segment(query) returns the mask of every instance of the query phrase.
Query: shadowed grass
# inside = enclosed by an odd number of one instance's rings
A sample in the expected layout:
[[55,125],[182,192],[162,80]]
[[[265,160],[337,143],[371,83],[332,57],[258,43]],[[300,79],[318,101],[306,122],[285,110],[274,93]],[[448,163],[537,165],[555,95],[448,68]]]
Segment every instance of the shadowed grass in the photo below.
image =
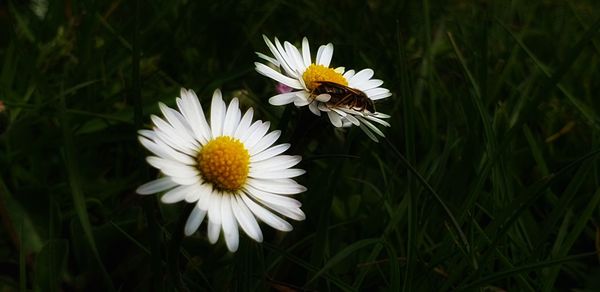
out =
[[[600,271],[597,257],[600,190],[600,102],[596,96],[600,89],[600,4],[595,1],[409,1],[218,1],[28,1],[0,1],[0,102],[0,264],[0,291],[87,291],[116,289],[126,291],[316,290],[321,291],[527,291],[600,290]],[[157,196],[138,196],[134,189],[159,175],[142,159],[149,154],[137,142],[137,130],[150,127],[150,114],[159,114],[158,101],[173,107],[181,86],[195,90],[206,110],[213,90],[220,87],[227,101],[237,95],[243,109],[253,106],[256,119],[268,120],[283,133],[278,143],[292,143],[290,154],[304,157],[299,167],[308,171],[297,180],[309,190],[297,196],[307,220],[292,223],[294,231],[282,234],[261,223],[265,242],[256,244],[241,231],[239,252],[230,254],[221,239],[215,246],[207,241],[205,224],[190,238],[180,233],[190,204],[164,205]],[[268,52],[261,35],[299,45],[306,35],[314,57],[319,45],[331,42],[336,47],[331,66],[359,70],[370,67],[394,95],[375,104],[378,110],[391,116],[384,140],[376,144],[356,127],[334,129],[326,118],[314,116],[305,108],[272,106],[267,99],[275,94],[275,83],[254,72],[255,52]],[[37,6],[48,3],[45,11]]]

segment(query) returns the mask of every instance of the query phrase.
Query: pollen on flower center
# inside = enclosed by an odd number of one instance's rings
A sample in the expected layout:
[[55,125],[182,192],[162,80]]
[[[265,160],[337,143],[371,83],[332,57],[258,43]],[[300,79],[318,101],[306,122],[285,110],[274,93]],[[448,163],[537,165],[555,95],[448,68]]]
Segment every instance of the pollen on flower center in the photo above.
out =
[[235,191],[240,189],[244,184],[247,178],[249,170],[249,161],[250,157],[248,152],[243,143],[238,140],[228,136],[222,136],[208,142],[199,152],[197,157],[198,167],[202,177],[205,181],[210,183],[217,189],[223,191]]
[[344,76],[333,69],[322,65],[318,65],[313,63],[306,69],[302,76],[303,79],[308,89],[312,90],[318,86],[314,82],[323,81],[327,81],[332,82],[346,86],[348,85],[348,83]]

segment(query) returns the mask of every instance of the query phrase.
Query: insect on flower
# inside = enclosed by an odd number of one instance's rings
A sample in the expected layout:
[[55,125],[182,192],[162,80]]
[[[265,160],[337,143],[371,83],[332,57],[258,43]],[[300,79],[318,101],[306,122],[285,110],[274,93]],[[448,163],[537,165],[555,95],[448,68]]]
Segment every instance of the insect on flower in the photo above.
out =
[[359,111],[364,111],[365,109],[372,113],[375,113],[375,109],[373,101],[363,92],[360,90],[349,87],[338,83],[326,81],[316,81],[317,86],[311,91],[311,99],[313,99],[320,95],[325,94],[330,96],[330,99],[325,103],[329,107],[340,107],[344,106],[349,109],[353,109]]
[[325,112],[333,126],[338,128],[356,126],[363,130],[368,137],[377,142],[377,136],[385,137],[384,133],[375,124],[390,128],[390,123],[384,120],[391,117],[375,110],[374,101],[388,98],[393,94],[387,89],[382,87],[384,81],[372,78],[375,72],[368,68],[357,71],[353,70],[347,70],[342,66],[334,67],[330,66],[334,49],[331,43],[319,47],[316,53],[316,57],[311,54],[308,38],[303,38],[301,47],[297,47],[286,41],[282,43],[276,38],[272,41],[263,35],[266,44],[271,54],[267,55],[257,52],[258,57],[264,61],[255,63],[257,72],[292,89],[290,92],[278,91],[278,94],[269,98],[269,104],[280,106],[292,103],[297,107],[307,106],[311,112],[318,116]]

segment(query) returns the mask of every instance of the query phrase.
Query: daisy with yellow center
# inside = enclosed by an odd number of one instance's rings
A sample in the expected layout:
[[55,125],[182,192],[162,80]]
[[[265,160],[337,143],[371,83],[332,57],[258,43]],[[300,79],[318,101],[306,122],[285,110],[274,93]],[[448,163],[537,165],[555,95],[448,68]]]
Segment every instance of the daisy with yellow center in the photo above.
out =
[[233,98],[227,107],[218,89],[214,92],[211,104],[210,121],[206,119],[198,98],[192,90],[181,89],[181,98],[175,99],[179,110],[172,109],[162,103],[158,104],[165,118],[152,115],[154,130],[139,130],[139,141],[154,155],[147,157],[147,162],[162,172],[163,176],[139,187],[136,192],[143,195],[166,192],[160,199],[165,203],[185,202],[196,204],[185,225],[184,233],[189,236],[196,232],[206,216],[208,217],[208,238],[211,243],[216,243],[222,231],[228,249],[232,252],[238,249],[240,228],[252,239],[262,243],[263,235],[258,223],[259,220],[281,231],[290,231],[293,227],[279,216],[283,216],[296,220],[304,220],[305,216],[301,209],[301,203],[289,196],[306,191],[306,188],[291,179],[303,174],[304,170],[292,168],[300,162],[301,156],[281,155],[291,146],[287,144],[273,145],[280,136],[280,130],[268,133],[270,122],[253,121],[253,108],[248,109],[242,117],[237,98]]
[[[272,56],[256,52],[258,56],[266,62],[266,64],[255,62],[255,69],[259,73],[293,89],[291,92],[286,92],[270,97],[269,102],[273,105],[285,105],[291,103],[298,107],[309,105],[309,110],[320,117],[321,112],[326,112],[331,123],[336,127],[359,126],[371,139],[378,141],[375,134],[384,137],[383,132],[374,125],[374,123],[389,127],[389,123],[383,120],[391,116],[376,111],[370,106],[358,106],[357,104],[371,104],[375,101],[391,96],[390,90],[380,87],[384,82],[377,79],[371,79],[375,73],[370,69],[364,69],[358,72],[351,70],[345,71],[344,67],[331,68],[330,64],[333,54],[333,47],[331,43],[319,47],[314,62],[311,56],[309,44],[307,38],[303,38],[301,51],[296,47],[287,41],[282,44],[276,37],[273,44],[267,37],[263,36]],[[330,86],[323,87],[324,82]]]

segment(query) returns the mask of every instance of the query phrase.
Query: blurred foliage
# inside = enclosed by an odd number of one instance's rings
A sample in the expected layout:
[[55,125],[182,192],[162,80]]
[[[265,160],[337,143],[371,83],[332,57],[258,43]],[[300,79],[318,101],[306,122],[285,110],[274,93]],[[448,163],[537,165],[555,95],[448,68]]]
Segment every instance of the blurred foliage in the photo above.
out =
[[[360,1],[178,1],[1,0],[0,5],[0,189],[0,291],[69,291],[340,290],[444,291],[449,290],[512,291],[600,290],[599,165],[597,155],[600,148],[600,30],[600,2],[591,0],[565,1],[484,0]],[[299,179],[309,190],[299,196],[308,219],[294,223],[295,230],[285,235],[264,227],[265,242],[259,245],[244,237],[238,253],[228,253],[223,243],[208,244],[204,224],[198,234],[184,239],[181,225],[189,210],[184,204],[162,205],[157,196],[143,197],[134,194],[135,187],[157,175],[143,160],[145,153],[136,140],[136,130],[149,124],[149,115],[157,112],[158,100],[172,106],[181,86],[196,90],[205,105],[214,89],[221,88],[227,97],[239,96],[243,107],[254,106],[258,117],[285,131],[280,140],[293,143],[292,151],[305,157],[301,165],[308,173]],[[376,106],[391,117],[386,142],[373,143],[358,129],[336,131],[324,120],[311,115],[306,108],[285,110],[268,104],[267,99],[274,94],[274,83],[254,72],[255,51],[267,52],[261,34],[298,44],[307,35],[313,47],[331,42],[336,46],[332,65],[355,69],[372,68],[394,95]]]

